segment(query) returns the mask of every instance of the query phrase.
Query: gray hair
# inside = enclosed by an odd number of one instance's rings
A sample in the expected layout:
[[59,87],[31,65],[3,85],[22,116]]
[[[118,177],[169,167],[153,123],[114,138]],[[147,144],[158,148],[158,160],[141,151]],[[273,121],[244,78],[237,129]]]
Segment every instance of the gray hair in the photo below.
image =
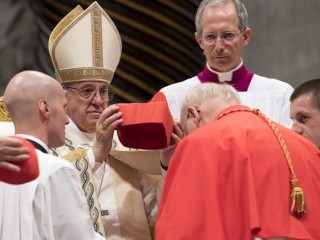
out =
[[205,9],[228,3],[230,2],[233,3],[236,9],[238,20],[238,26],[241,32],[242,32],[247,28],[249,27],[247,10],[246,9],[243,3],[242,3],[238,0],[203,0],[199,6],[195,18],[195,22],[196,30],[199,35],[202,35],[203,28],[202,23],[202,16]]
[[235,88],[230,85],[226,84],[207,83],[203,83],[196,86],[188,91],[185,97],[182,105],[182,109],[184,109],[189,106],[193,106],[197,108],[198,108],[202,105],[211,102],[209,101],[215,98],[216,99],[220,99],[224,101],[226,103],[230,103],[230,105],[236,104],[240,104],[240,98],[238,93],[235,89]]

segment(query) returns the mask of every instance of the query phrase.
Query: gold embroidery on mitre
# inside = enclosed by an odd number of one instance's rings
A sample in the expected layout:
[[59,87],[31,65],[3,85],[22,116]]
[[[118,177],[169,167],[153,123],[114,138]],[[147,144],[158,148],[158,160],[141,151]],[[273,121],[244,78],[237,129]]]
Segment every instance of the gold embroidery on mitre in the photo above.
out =
[[92,50],[93,57],[92,55],[93,62],[93,66],[99,67],[103,67],[103,56],[102,51],[103,53],[102,38],[102,24],[101,13],[98,7],[96,6],[95,6],[92,11],[91,18],[92,16],[92,22],[91,20],[92,28],[91,26],[92,32],[92,41],[93,47],[92,45],[93,52]]
[[[90,7],[84,10],[79,6],[61,20],[52,32],[49,38],[49,51],[55,70],[56,79],[61,83],[76,82],[91,80],[102,81],[110,85],[114,74],[114,69],[110,69],[105,66],[104,59],[102,19],[102,15],[106,19],[113,28],[120,45],[120,52],[122,45],[120,35],[114,23],[105,11],[100,7],[98,3],[94,2]],[[91,16],[91,30],[92,44],[91,48],[92,60],[91,66],[78,66],[74,68],[70,67],[67,68],[59,67],[58,61],[56,55],[56,50],[57,46],[63,37],[89,13]],[[92,74],[84,74],[81,69],[85,72],[90,68],[94,70]],[[118,64],[121,58],[115,60]]]
[[[48,44],[49,51],[50,50],[53,48],[54,41],[55,42],[62,31],[73,21],[82,13],[84,12],[83,8],[79,5],[75,8],[64,17],[55,27],[51,33],[50,36]],[[51,50],[50,53],[51,55]]]
[[113,73],[111,70],[103,68],[89,67],[79,67],[81,68],[64,69],[58,72],[62,83],[64,82],[68,82],[72,81],[73,82],[82,81],[86,80],[91,81],[94,79],[98,81],[97,79],[101,79],[101,81],[106,81],[110,83],[113,77]]
[[86,156],[86,150],[81,148],[78,148],[68,153],[67,155],[63,156],[63,158],[71,162],[73,162],[79,159],[87,157]]
[[13,121],[12,120],[6,106],[4,101],[4,97],[2,97],[4,96],[0,97],[0,121],[7,122]]

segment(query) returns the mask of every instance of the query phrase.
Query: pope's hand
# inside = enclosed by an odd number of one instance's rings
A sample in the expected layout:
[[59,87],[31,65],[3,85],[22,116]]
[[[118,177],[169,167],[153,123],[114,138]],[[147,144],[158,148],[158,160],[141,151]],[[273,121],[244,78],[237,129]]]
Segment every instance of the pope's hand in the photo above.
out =
[[96,125],[96,142],[93,148],[93,152],[95,156],[95,160],[99,162],[101,162],[105,160],[112,147],[113,134],[115,130],[123,121],[121,112],[119,112],[119,107],[115,105],[111,105],[104,110],[99,119]]
[[13,164],[13,162],[23,161],[29,158],[29,149],[25,147],[21,146],[24,144],[20,140],[9,137],[0,137],[0,167],[8,170],[16,172],[20,171],[20,167],[16,166],[18,165]]

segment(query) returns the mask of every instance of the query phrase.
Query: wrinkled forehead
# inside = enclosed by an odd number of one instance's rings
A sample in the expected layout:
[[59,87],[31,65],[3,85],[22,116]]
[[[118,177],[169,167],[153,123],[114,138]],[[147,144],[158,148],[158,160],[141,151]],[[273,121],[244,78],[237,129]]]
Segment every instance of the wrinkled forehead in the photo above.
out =
[[72,86],[70,87],[81,88],[90,87],[95,89],[100,88],[98,89],[104,88],[108,88],[109,85],[105,82],[97,81],[81,81],[83,82],[79,82],[69,83],[65,85],[68,86]]

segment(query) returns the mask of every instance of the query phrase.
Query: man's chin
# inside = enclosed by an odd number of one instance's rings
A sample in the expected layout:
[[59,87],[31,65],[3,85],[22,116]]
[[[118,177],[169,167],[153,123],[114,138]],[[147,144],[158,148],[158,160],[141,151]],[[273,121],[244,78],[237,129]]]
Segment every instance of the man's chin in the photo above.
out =
[[91,112],[87,114],[87,118],[92,119],[98,120],[100,118],[101,114],[102,113],[96,112]]
[[89,130],[90,128],[91,130],[91,132],[95,132],[96,130],[96,125],[98,121],[98,119],[92,119],[94,120],[90,120],[87,125]]
[[80,130],[88,133],[92,133],[96,132],[96,124],[98,121],[98,119],[87,118],[85,123],[83,123],[81,124],[81,128],[78,126],[80,129]]
[[227,72],[233,69],[232,65],[227,61],[223,61],[221,58],[221,60],[216,62],[214,66],[215,68],[214,70],[218,72]]

